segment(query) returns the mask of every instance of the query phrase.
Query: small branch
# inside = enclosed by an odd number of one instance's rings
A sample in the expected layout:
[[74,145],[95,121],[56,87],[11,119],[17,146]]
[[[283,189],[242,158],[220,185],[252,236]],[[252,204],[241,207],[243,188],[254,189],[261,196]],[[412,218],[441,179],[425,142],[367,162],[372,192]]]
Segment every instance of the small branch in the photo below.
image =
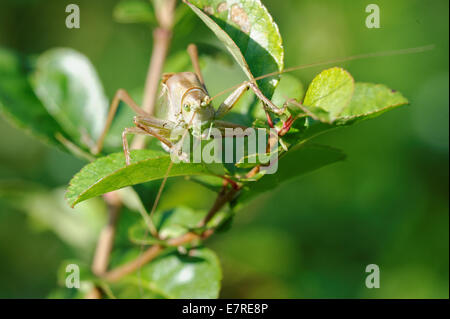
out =
[[[172,37],[172,30],[174,18],[175,5],[176,1],[174,0],[166,0],[164,1],[156,1],[156,17],[159,23],[159,27],[153,31],[153,49],[147,74],[142,105],[143,110],[152,115],[154,114],[157,94],[162,71],[170,45]],[[134,138],[131,148],[140,149],[145,146],[145,137],[140,135],[139,135]]]
[[117,281],[124,276],[128,274],[133,272],[155,258],[161,253],[164,248],[159,245],[153,245],[143,253],[137,258],[130,262],[111,270],[103,275],[102,277],[107,280],[113,282]]
[[155,105],[159,82],[160,80],[163,67],[170,44],[172,36],[172,31],[167,29],[161,28],[156,28],[153,33],[153,49],[146,79],[142,108],[148,113],[153,114],[154,112]]
[[[158,245],[153,245],[137,258],[134,260],[128,263],[118,267],[104,274],[103,278],[109,281],[116,281],[129,274],[151,261],[161,254],[165,249],[165,247]],[[199,227],[205,226],[215,215],[225,205],[234,198],[237,193],[242,189],[242,185],[238,184],[229,189],[228,186],[229,182],[226,180],[213,205],[203,220],[199,223]],[[208,229],[200,235],[189,232],[179,237],[167,241],[167,246],[178,246],[186,244],[199,239],[206,239],[214,233],[214,229]],[[247,179],[254,177],[260,170],[261,165],[257,165],[245,175]],[[270,150],[277,139],[270,138],[267,147]],[[283,135],[290,129],[287,129],[286,132],[282,132],[281,135]]]
[[104,196],[106,202],[108,206],[108,222],[102,230],[99,237],[93,261],[92,268],[93,273],[99,276],[105,273],[108,267],[109,261],[110,256],[114,242],[116,230],[116,226],[122,205],[121,200],[117,192],[111,192]]
[[240,186],[238,186],[229,190],[227,188],[227,184],[225,184],[222,188],[221,193],[220,191],[212,207],[211,208],[208,212],[205,218],[200,222],[198,226],[200,227],[204,227],[227,202],[231,201],[240,189]]
[[[170,45],[172,35],[172,31],[176,1],[174,0],[166,0],[162,1],[156,1],[156,16],[159,23],[159,27],[153,31],[153,49],[147,74],[142,108],[148,113],[153,114],[154,110],[160,77]],[[117,223],[122,203],[120,197],[114,192],[104,195],[105,200],[109,207],[109,219],[107,224],[103,229],[100,234],[95,253],[92,266],[93,273],[99,276],[104,276],[107,272],[111,252],[113,247]],[[160,246],[157,245],[152,247],[143,254],[141,262],[138,260],[137,268],[154,258],[159,254]],[[101,298],[101,291],[95,286],[86,296],[86,298]],[[143,148],[144,144],[144,140],[141,135],[136,137],[133,142],[132,148]],[[115,271],[108,272],[113,278],[115,275]],[[125,264],[123,271],[128,271]]]

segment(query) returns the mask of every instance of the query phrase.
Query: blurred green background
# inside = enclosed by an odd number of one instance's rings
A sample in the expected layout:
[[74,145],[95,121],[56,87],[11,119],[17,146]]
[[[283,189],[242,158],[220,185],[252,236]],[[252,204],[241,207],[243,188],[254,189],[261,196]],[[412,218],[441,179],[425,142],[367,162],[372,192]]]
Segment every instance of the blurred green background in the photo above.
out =
[[[315,141],[343,149],[348,156],[347,160],[300,178],[257,198],[238,213],[230,231],[215,236],[207,243],[220,257],[224,271],[222,297],[277,298],[449,298],[449,203],[448,198],[449,78],[448,69],[449,4],[447,0],[427,2],[418,0],[375,1],[381,8],[381,29],[367,29],[365,7],[374,1],[322,0],[263,0],[279,26],[284,42],[286,67],[357,54],[435,44],[434,51],[412,55],[383,57],[342,64],[359,81],[382,83],[403,93],[412,103],[375,119],[322,136]],[[46,297],[57,285],[57,270],[62,260],[81,256],[89,263],[98,231],[105,218],[104,206],[94,199],[95,206],[81,206],[75,213],[63,202],[62,191],[72,176],[84,165],[82,161],[39,142],[0,118],[0,222],[0,297]],[[27,54],[36,54],[53,47],[71,47],[87,55],[95,65],[109,97],[119,88],[139,90],[143,85],[153,43],[149,26],[115,23],[111,15],[116,1],[76,1],[81,10],[81,29],[65,29],[65,7],[73,1],[49,0],[0,0],[0,45]],[[199,208],[207,207],[213,201],[213,194],[200,186],[181,178],[171,180],[163,196],[162,208],[181,204]],[[179,53],[191,42],[215,42],[211,33],[190,12],[184,24],[176,29],[171,54]],[[214,94],[244,78],[237,67],[205,65],[206,81]],[[381,289],[365,289],[365,266],[373,263],[379,265],[381,272]],[[306,86],[323,67],[294,72]],[[32,198],[11,200],[14,187],[21,191],[30,188],[36,195]],[[228,76],[217,77],[219,67]],[[79,225],[68,231],[64,225]],[[89,229],[82,225],[88,219]]]

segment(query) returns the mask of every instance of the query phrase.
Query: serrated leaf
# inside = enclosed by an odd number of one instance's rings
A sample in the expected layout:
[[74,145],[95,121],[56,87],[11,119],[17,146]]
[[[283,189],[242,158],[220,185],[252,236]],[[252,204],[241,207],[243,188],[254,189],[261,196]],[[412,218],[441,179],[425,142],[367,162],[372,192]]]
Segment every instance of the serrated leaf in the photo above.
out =
[[361,83],[356,83],[353,96],[348,106],[344,108],[344,109],[339,116],[336,124],[345,125],[377,116],[393,108],[403,105],[408,104],[408,101],[401,93],[391,89],[386,86],[381,84]]
[[[285,139],[291,144],[295,144],[306,141],[318,135],[341,126],[351,125],[360,121],[376,117],[396,107],[408,104],[408,100],[400,93],[381,84],[361,83],[356,83],[354,93],[350,102],[332,122],[327,112],[321,108],[315,107],[309,107],[303,104],[303,108],[307,110],[307,114],[319,121],[311,124],[306,130],[286,135]],[[300,114],[305,111],[300,109],[297,105],[289,104],[288,109],[293,114]]]
[[349,104],[353,94],[355,85],[352,76],[347,71],[341,68],[335,67],[323,71],[313,79],[307,90],[303,104],[309,107],[316,107],[321,108],[328,112],[332,121],[342,113],[345,107]]
[[[160,150],[136,150],[131,152],[132,163],[128,166],[125,165],[125,158],[123,153],[116,153],[100,158],[86,166],[72,178],[66,194],[66,198],[71,206],[90,198],[104,194],[124,187],[142,183],[152,180],[160,179],[164,177],[170,164],[171,160],[169,153]],[[182,162],[173,164],[168,177],[188,175],[211,175],[224,174],[223,166],[221,164],[187,163]]]
[[276,187],[285,182],[302,175],[318,169],[322,167],[345,159],[345,155],[340,150],[326,146],[310,144],[299,145],[286,153],[279,159],[278,168],[275,174],[267,174],[258,180],[247,184],[246,190],[239,199],[242,202],[264,192],[275,189]]
[[21,59],[11,51],[0,48],[0,110],[4,117],[18,127],[33,135],[47,143],[53,144],[65,149],[57,138],[57,134],[65,136],[64,130],[50,115],[44,106],[34,93],[28,79],[28,72],[27,67],[28,61]]
[[114,19],[118,22],[123,23],[152,23],[156,22],[154,10],[152,6],[148,0],[122,0],[114,7],[113,14]]
[[47,110],[79,146],[90,148],[98,138],[105,124],[108,107],[108,101],[104,93],[103,88],[94,67],[84,55],[74,50],[65,48],[57,48],[45,52],[37,58],[36,68],[32,75],[32,85],[36,94],[43,103]]
[[[282,70],[284,54],[281,37],[277,26],[266,9],[259,0],[193,0],[189,2],[185,1],[189,6],[215,34],[226,47],[249,79],[253,81],[255,77]],[[271,98],[277,83],[278,76],[273,76],[258,81],[258,85],[265,96]]]

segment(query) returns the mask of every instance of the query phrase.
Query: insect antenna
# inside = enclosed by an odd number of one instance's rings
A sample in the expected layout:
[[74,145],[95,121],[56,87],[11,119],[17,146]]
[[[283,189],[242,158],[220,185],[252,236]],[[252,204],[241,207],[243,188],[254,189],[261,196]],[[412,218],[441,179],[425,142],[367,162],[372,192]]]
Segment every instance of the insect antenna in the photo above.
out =
[[[281,71],[272,72],[264,75],[259,76],[254,78],[254,80],[259,80],[273,76],[282,74],[294,71],[330,64],[347,62],[349,61],[366,59],[371,58],[387,56],[404,55],[425,52],[434,49],[435,45],[431,44],[425,46],[410,48],[396,50],[384,51],[372,53],[361,54],[324,61],[317,62],[294,67],[287,68]],[[220,96],[235,89],[240,86],[242,82],[238,84],[222,91],[217,94],[209,100],[211,101]]]

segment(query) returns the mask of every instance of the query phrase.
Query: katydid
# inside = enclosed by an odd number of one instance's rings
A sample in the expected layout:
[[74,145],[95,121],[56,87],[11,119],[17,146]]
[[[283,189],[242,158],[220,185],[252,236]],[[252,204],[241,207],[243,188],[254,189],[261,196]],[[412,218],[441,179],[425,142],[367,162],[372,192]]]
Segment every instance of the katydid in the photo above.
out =
[[[92,152],[96,154],[101,151],[106,134],[113,120],[121,100],[137,114],[134,118],[135,127],[125,129],[122,134],[123,146],[127,165],[130,165],[130,153],[127,138],[128,134],[139,134],[152,136],[158,139],[167,150],[172,150],[177,141],[171,138],[173,132],[190,130],[194,135],[204,138],[201,134],[201,128],[213,126],[223,132],[222,136],[227,137],[225,128],[231,128],[244,127],[240,125],[219,120],[232,109],[247,90],[252,89],[255,94],[262,102],[269,122],[272,127],[269,112],[279,115],[285,112],[285,106],[279,108],[260,91],[255,81],[288,72],[328,64],[382,56],[415,53],[429,50],[433,46],[427,46],[400,50],[358,55],[301,66],[288,68],[279,72],[275,72],[256,77],[253,82],[247,81],[228,89],[211,98],[207,90],[199,65],[197,47],[191,43],[187,49],[195,72],[166,73],[162,75],[162,93],[167,96],[166,114],[164,119],[157,118],[141,109],[138,105],[125,90],[119,88],[113,99],[104,129]],[[215,111],[211,101],[218,96],[232,90],[232,92]]]
[[126,103],[137,114],[134,118],[135,127],[125,129],[122,135],[126,164],[130,165],[130,153],[127,138],[127,134],[140,134],[154,136],[168,149],[172,149],[175,141],[170,138],[172,131],[191,129],[193,134],[198,134],[201,128],[213,126],[226,134],[225,128],[246,128],[240,125],[219,120],[230,111],[240,98],[248,89],[252,89],[263,102],[267,110],[278,114],[283,112],[260,92],[256,84],[248,81],[241,84],[232,92],[216,110],[212,106],[211,99],[206,88],[201,71],[199,67],[197,49],[195,45],[191,44],[187,49],[196,72],[167,73],[162,75],[162,88],[163,94],[167,94],[167,113],[164,119],[157,118],[142,110],[125,90],[119,89],[113,99],[103,132],[97,143],[93,153],[99,153],[102,148],[105,136],[111,124],[120,101]]

